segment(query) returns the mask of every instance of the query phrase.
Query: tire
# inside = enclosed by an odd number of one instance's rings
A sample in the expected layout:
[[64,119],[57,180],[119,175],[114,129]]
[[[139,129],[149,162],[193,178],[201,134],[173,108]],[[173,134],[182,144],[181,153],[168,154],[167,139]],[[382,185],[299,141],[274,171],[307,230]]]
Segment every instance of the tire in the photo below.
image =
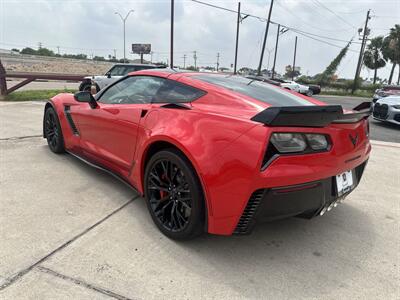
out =
[[313,94],[313,92],[310,88],[306,93],[307,96],[311,97]]
[[203,233],[204,229],[204,197],[200,182],[194,169],[189,160],[181,153],[174,149],[166,149],[154,154],[146,166],[144,181],[145,197],[146,203],[151,216],[155,224],[163,234],[172,239],[179,240],[186,240],[191,239]]
[[45,136],[47,140],[48,145],[51,151],[55,153],[61,153],[65,152],[64,140],[60,124],[55,110],[51,107],[45,111],[44,124],[44,130]]

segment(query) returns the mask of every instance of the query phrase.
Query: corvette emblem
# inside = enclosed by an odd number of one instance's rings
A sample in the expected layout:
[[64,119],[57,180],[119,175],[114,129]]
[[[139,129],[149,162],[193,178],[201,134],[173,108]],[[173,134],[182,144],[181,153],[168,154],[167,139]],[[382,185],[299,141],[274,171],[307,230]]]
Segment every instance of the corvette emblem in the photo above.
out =
[[349,136],[349,137],[354,147],[356,147],[356,146],[358,139],[358,135],[357,132],[354,138],[350,133]]

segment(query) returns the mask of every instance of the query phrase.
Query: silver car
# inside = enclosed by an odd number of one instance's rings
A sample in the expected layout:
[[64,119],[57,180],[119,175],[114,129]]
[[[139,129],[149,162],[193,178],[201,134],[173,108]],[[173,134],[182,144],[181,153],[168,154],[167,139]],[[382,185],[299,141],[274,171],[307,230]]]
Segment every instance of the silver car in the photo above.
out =
[[158,66],[150,64],[116,64],[108,71],[103,75],[98,75],[85,77],[80,85],[79,90],[82,91],[91,91],[91,85],[95,85],[97,93],[101,89],[105,88],[107,86],[111,83],[121,78],[131,72],[138,71],[146,69],[151,69],[158,68]]
[[373,118],[377,120],[382,121],[388,122],[400,125],[400,96],[387,96],[389,97],[382,98],[376,101],[376,102],[373,107]]

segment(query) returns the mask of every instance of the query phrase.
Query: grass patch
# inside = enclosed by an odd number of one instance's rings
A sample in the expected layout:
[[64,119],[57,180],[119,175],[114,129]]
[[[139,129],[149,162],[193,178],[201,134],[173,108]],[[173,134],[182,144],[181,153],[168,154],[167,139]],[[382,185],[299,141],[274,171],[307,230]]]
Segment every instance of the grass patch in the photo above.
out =
[[37,90],[19,91],[13,92],[5,97],[6,102],[7,101],[23,101],[42,100],[47,100],[51,98],[60,93],[74,93],[78,90],[72,89],[53,89],[51,90]]
[[346,90],[322,90],[320,94],[323,95],[329,95],[342,96],[346,96],[361,97],[372,98],[373,94],[373,92],[372,91],[364,90],[356,90],[353,95],[351,92]]

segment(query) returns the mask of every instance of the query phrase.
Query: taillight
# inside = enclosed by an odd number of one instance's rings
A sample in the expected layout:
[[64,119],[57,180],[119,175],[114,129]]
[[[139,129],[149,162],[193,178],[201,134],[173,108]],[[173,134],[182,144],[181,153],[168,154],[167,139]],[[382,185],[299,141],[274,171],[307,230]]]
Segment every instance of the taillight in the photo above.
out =
[[370,129],[370,127],[369,120],[366,120],[365,133],[366,137],[369,137]]

